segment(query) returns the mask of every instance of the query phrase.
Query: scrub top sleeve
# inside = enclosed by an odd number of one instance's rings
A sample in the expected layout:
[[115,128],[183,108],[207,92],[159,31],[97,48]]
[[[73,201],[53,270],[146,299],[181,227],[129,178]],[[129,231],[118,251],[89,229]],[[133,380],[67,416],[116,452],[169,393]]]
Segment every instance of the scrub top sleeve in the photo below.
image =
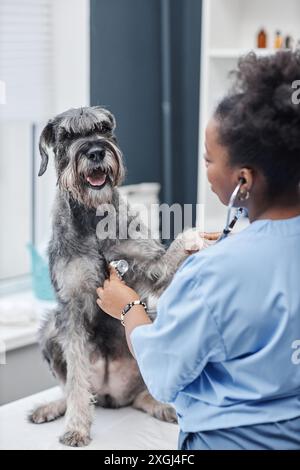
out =
[[179,391],[180,391],[195,380],[208,362],[218,362],[224,360],[226,356],[224,344],[211,311],[206,303],[206,299],[209,294],[205,287],[205,273],[201,271],[201,278],[194,279],[193,266],[195,262],[187,263],[184,268],[177,272],[171,283],[158,302],[157,317],[152,324],[139,326],[134,329],[130,336],[134,353],[144,381],[150,392],[157,400],[170,403],[174,401]]

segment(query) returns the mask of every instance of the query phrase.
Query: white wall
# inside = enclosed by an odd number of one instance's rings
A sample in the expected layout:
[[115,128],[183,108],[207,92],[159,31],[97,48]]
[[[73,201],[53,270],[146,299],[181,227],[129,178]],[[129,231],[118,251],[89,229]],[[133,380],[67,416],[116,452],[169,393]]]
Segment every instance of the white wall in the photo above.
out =
[[[89,40],[90,31],[89,18],[89,0],[53,0],[53,75],[54,99],[50,117],[64,111],[69,108],[89,105],[90,87],[90,63],[89,59],[90,55]],[[50,158],[48,171],[41,178],[37,178],[36,184],[37,192],[37,200],[36,217],[38,221],[36,235],[37,243],[45,245],[49,237],[51,221],[51,212],[56,182],[53,162]],[[37,155],[37,166],[39,163],[39,155]],[[42,131],[42,126],[38,129],[38,133]]]
[[[300,0],[253,0],[249,1],[243,0],[203,0],[202,31],[201,77],[200,90],[199,153],[198,204],[204,204],[205,214],[205,231],[216,231],[223,227],[226,219],[226,208],[220,202],[218,198],[211,190],[207,181],[205,165],[203,159],[204,154],[205,128],[214,109],[219,101],[228,91],[232,81],[229,77],[229,72],[237,67],[238,58],[256,47],[257,32],[264,26],[268,35],[268,45],[272,50],[276,30],[280,30],[284,36],[292,35],[295,40],[300,39]],[[204,216],[200,213],[197,218],[197,225],[201,225]],[[256,50],[257,54],[263,55],[271,51]]]
[[[89,105],[90,87],[90,63],[89,59],[90,55],[89,40],[90,31],[89,18],[89,0],[53,0],[53,75],[54,99],[50,117],[64,111],[69,108]],[[38,222],[36,234],[37,244],[46,245],[50,234],[52,204],[55,192],[56,179],[52,159],[50,159],[48,171],[40,178],[36,179],[37,199],[36,217]],[[39,127],[38,134],[42,131],[42,126]],[[37,166],[39,163],[39,155],[37,155]]]
[[61,112],[71,107],[78,107],[90,104],[90,90],[89,86],[90,80],[89,71],[90,67],[89,62],[90,55],[89,44],[89,36],[90,32],[89,23],[89,0],[53,0],[53,53],[54,61],[53,65],[55,98],[54,96],[54,114]]

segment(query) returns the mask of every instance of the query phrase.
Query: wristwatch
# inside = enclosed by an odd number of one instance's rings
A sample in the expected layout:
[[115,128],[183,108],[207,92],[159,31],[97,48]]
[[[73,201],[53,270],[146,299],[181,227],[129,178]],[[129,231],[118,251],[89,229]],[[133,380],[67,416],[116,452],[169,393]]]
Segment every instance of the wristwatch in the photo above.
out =
[[146,303],[140,300],[136,300],[127,304],[123,309],[121,313],[121,323],[124,327],[125,326],[124,321],[126,313],[135,305],[142,305],[147,313],[147,307]]

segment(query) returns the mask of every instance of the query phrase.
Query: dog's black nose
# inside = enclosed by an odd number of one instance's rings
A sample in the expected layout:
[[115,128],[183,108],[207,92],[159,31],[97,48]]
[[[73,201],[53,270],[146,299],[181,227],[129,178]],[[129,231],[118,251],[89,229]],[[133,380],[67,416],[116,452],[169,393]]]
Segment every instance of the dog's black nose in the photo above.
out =
[[102,161],[105,156],[105,149],[102,147],[94,147],[89,150],[86,155],[88,156],[86,157],[92,161],[97,162],[98,162]]

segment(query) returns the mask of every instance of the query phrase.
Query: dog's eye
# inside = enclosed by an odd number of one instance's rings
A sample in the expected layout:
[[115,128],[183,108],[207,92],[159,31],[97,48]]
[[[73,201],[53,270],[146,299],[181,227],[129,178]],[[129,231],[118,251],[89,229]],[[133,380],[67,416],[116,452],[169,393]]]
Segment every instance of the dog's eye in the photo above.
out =
[[111,131],[111,126],[108,124],[110,123],[104,122],[102,123],[101,124],[101,132],[105,134],[106,133],[110,133]]
[[64,129],[61,129],[59,133],[59,138],[62,140],[67,140],[72,138],[72,137],[71,133],[70,133]]

